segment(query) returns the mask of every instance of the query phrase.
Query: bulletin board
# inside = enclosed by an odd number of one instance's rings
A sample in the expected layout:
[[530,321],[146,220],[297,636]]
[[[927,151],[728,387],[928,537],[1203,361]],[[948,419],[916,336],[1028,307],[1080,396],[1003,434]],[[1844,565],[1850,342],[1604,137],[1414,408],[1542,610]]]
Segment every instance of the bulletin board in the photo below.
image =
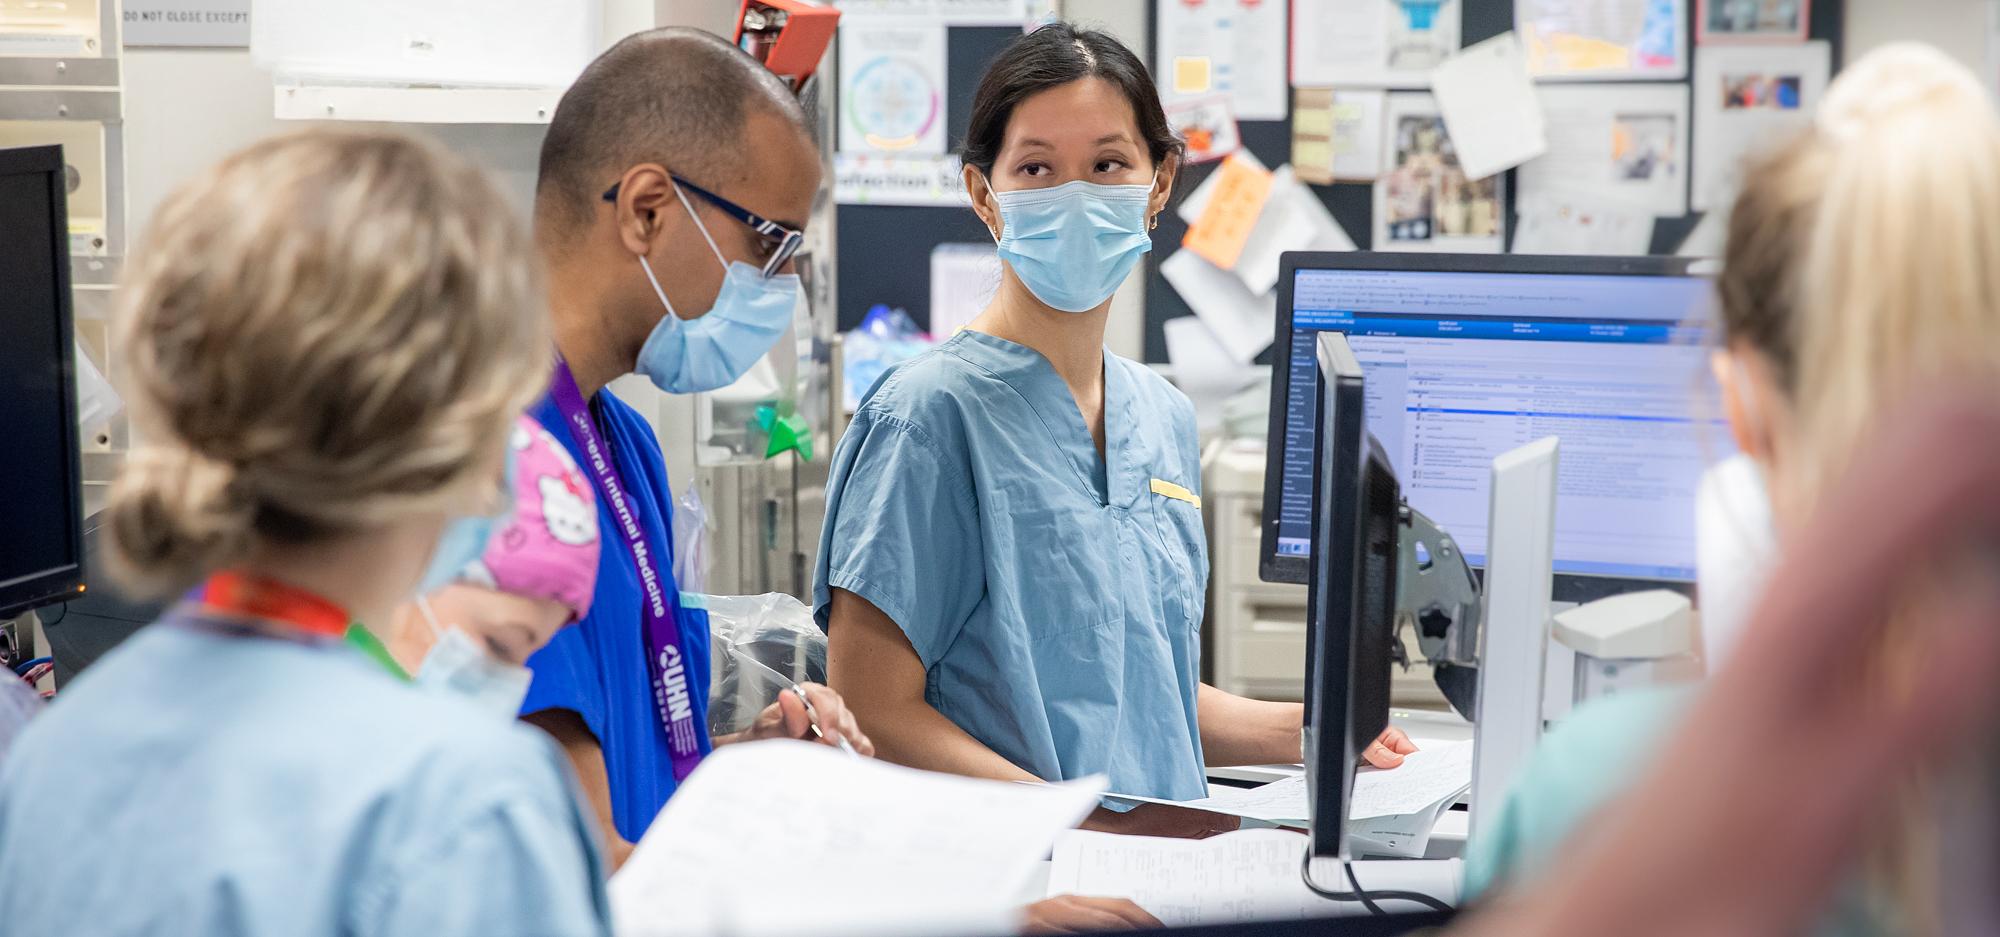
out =
[[[866,205],[840,204],[836,210],[836,260],[838,328],[843,332],[858,327],[871,305],[882,304],[906,309],[920,326],[928,327],[930,296],[930,258],[933,247],[946,243],[992,243],[990,232],[967,207]],[[989,62],[1010,42],[1023,34],[1019,26],[950,26],[946,38],[946,128],[948,152],[956,153],[964,140],[969,124],[973,93]]]
[[[1144,361],[1158,363],[1168,361],[1163,323],[1194,313],[1159,272],[1160,262],[1178,250],[1188,227],[1173,209],[1219,164],[1188,166],[1177,183],[1170,209],[1160,214],[1158,228],[1153,232],[1154,248],[1147,258]],[[1340,183],[1328,186],[1310,186],[1361,250],[1369,249],[1372,229],[1372,185],[1368,183]],[[1461,0],[1462,16],[1461,44],[1469,46],[1513,29],[1513,0]],[[1243,147],[1271,168],[1291,161],[1292,131],[1288,121],[1240,121],[1238,127]],[[1810,7],[1808,39],[1827,40],[1836,72],[1842,55],[1842,4],[1837,0],[1815,0]],[[1701,218],[1697,213],[1682,217],[1657,220],[1650,252],[1667,255],[1676,251]],[[1515,226],[1514,200],[1518,189],[1510,169],[1502,188],[1507,215],[1506,232],[1510,238]],[[1156,44],[1153,34],[1158,29],[1156,0],[1148,0],[1149,37],[1142,55],[1152,67]],[[1696,1],[1688,0],[1686,27],[1692,61]],[[1651,83],[1674,86],[1692,95],[1693,68],[1685,79]],[[1270,364],[1270,350],[1257,357],[1257,363]]]

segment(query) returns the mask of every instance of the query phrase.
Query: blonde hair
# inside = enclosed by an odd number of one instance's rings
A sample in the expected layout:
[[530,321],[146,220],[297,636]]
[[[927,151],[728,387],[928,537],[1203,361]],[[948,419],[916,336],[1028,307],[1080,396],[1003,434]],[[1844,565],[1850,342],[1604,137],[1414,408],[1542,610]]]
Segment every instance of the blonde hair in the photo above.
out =
[[1972,73],[1929,46],[1905,43],[1882,47],[1844,71],[1829,89],[1813,126],[1796,140],[1751,166],[1732,214],[1720,290],[1727,341],[1756,348],[1770,362],[1792,416],[1773,469],[1787,512],[1810,507],[1832,475],[1838,474],[1887,406],[1913,383],[1928,377],[2000,377],[2000,113]]
[[538,270],[527,233],[480,171],[434,146],[385,131],[311,130],[270,138],[236,153],[179,189],[161,206],[121,289],[116,316],[128,402],[139,439],[112,491],[107,516],[112,572],[141,595],[172,594],[272,543],[299,544],[366,531],[411,512],[467,510],[492,492],[511,420],[543,390],[552,358]]
[[[1807,514],[1905,392],[1925,379],[2000,380],[2000,114],[1974,74],[1928,46],[1898,43],[1875,51],[1843,72],[1830,88],[1811,129],[1751,166],[1733,210],[1719,289],[1726,341],[1758,351],[1770,365],[1790,416],[1773,440],[1772,497],[1780,518],[1795,522]],[[1928,801],[1940,777],[1914,778],[1894,805],[1899,824],[1869,866],[1899,933],[1938,932],[1939,835]],[[1894,685],[1901,667],[1926,650],[1892,638],[1880,651],[1878,677]]]

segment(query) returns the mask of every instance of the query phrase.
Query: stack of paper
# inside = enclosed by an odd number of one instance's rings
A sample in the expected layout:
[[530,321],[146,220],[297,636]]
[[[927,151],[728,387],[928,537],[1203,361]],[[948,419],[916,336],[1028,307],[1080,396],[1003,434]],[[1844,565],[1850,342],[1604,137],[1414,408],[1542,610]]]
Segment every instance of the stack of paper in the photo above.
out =
[[1079,823],[1097,803],[1102,778],[1062,785],[1009,784],[936,774],[855,758],[825,746],[786,740],[732,745],[707,758],[658,816],[609,888],[616,929],[623,937],[729,935],[928,935],[1005,933],[1017,927],[1020,899],[1059,833]]
[[[1423,856],[1437,818],[1471,787],[1473,742],[1465,741],[1430,745],[1405,757],[1404,764],[1392,769],[1358,768],[1350,801],[1348,835],[1353,849],[1361,854],[1409,857]],[[1169,802],[1113,794],[1121,799],[1164,803],[1284,825],[1305,825],[1311,817],[1310,797],[1304,775],[1252,788],[1227,788],[1199,801]]]
[[[1285,830],[1250,830],[1199,840],[1126,836],[1082,831],[1065,832],[1056,843],[1047,894],[1128,898],[1170,927],[1275,921],[1365,913],[1360,903],[1327,899],[1314,894],[1302,878],[1307,838]],[[1460,865],[1457,860],[1430,862],[1356,862],[1356,875],[1366,889],[1413,891],[1431,895],[1450,904],[1456,902]],[[1319,887],[1344,891],[1350,887],[1343,876],[1314,870]],[[1412,910],[1415,906],[1383,901],[1386,910]]]

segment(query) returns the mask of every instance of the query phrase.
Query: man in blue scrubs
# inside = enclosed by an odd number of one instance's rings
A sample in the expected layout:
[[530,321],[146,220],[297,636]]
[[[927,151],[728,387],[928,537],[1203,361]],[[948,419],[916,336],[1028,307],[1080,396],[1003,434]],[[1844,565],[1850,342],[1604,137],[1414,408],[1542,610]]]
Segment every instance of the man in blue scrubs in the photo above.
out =
[[[784,84],[757,62],[721,38],[694,30],[664,29],[627,37],[584,70],[557,107],[541,153],[535,212],[535,233],[546,265],[560,364],[551,394],[531,412],[568,447],[597,487],[603,546],[592,612],[528,661],[536,676],[521,712],[563,744],[601,820],[613,867],[621,862],[687,773],[712,746],[750,738],[805,737],[812,729],[804,706],[787,694],[740,737],[709,739],[705,728],[710,667],[708,620],[697,598],[681,595],[673,580],[672,497],[662,452],[650,425],[604,385],[636,370],[670,393],[694,393],[727,385],[764,354],[791,322],[797,286],[790,262],[820,179],[819,160],[803,110]],[[864,753],[873,751],[836,694],[822,686],[806,687],[825,740],[845,738]]]

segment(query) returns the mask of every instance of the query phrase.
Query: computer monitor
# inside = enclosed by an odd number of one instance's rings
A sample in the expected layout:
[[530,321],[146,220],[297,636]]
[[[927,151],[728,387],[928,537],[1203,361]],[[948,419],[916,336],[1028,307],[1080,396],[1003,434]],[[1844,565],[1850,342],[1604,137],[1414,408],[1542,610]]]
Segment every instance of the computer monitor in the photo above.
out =
[[1260,571],[1266,581],[1305,582],[1311,549],[1311,464],[1315,447],[1315,336],[1328,331],[1346,333],[1368,380],[1370,431],[1384,443],[1411,505],[1452,535],[1475,568],[1484,563],[1490,462],[1495,456],[1539,437],[1559,436],[1563,450],[1555,546],[1556,600],[1579,601],[1636,588],[1689,587],[1694,577],[1694,494],[1704,466],[1732,449],[1714,402],[1703,331],[1712,285],[1680,259],[1422,255],[1351,253],[1285,253],[1281,262]]
[[1308,768],[1312,854],[1321,857],[1346,857],[1345,827],[1355,768],[1364,750],[1388,725],[1391,675],[1390,643],[1394,633],[1401,502],[1398,483],[1386,451],[1367,429],[1367,398],[1362,370],[1342,333],[1328,331],[1315,339],[1317,401],[1310,561],[1307,688]]
[[0,437],[5,439],[5,494],[0,499],[0,618],[79,593],[83,583],[80,441],[76,412],[65,176],[60,146],[0,149],[0,275]]

